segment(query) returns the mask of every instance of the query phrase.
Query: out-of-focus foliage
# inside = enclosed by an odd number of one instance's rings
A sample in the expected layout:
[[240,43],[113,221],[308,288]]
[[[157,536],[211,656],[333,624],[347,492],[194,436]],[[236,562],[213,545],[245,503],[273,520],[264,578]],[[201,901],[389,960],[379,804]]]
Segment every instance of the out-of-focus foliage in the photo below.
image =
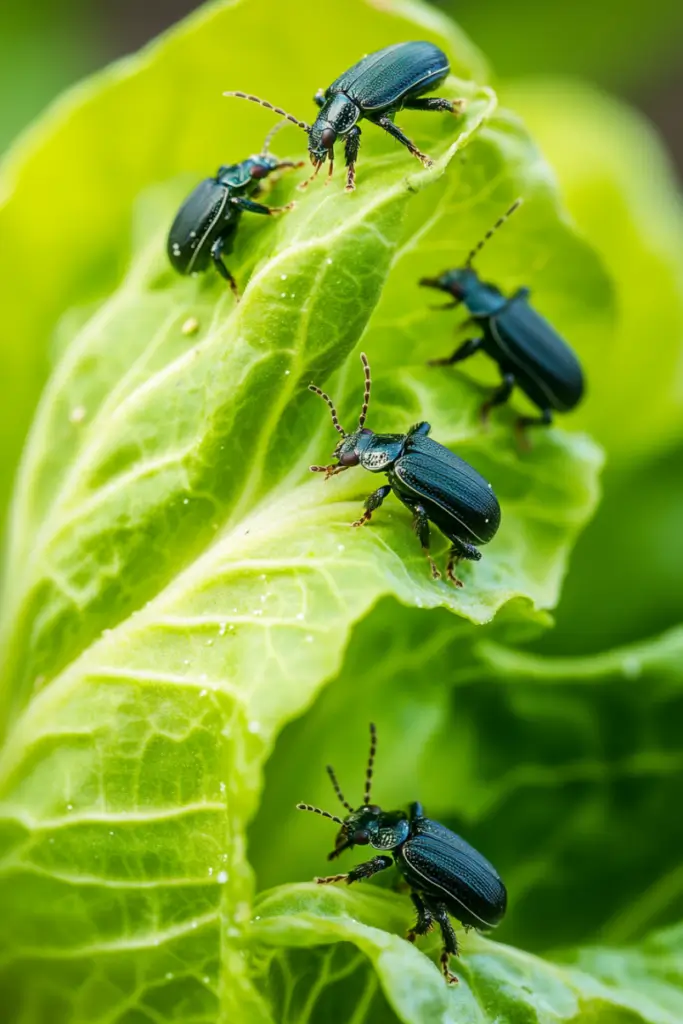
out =
[[586,0],[541,4],[534,0],[493,0],[487,4],[471,0],[461,3],[456,0],[437,0],[439,6],[458,20],[462,26],[484,49],[496,72],[504,78],[528,73],[577,74],[613,87],[621,86],[635,90],[680,69],[680,54],[683,43],[683,10],[677,0],[655,0],[646,8],[637,0],[603,0],[598,4]]

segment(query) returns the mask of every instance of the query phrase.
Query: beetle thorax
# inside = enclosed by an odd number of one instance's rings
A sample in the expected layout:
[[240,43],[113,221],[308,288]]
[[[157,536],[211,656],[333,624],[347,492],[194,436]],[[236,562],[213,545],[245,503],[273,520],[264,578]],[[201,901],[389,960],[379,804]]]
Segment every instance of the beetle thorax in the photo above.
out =
[[317,160],[324,161],[331,152],[335,141],[345,135],[356,123],[360,117],[361,111],[355,102],[342,93],[337,93],[326,100],[309,132],[309,153]]
[[371,845],[374,849],[392,850],[401,845],[408,838],[410,830],[409,822],[403,812],[384,812],[377,805],[366,805],[350,813],[345,820],[337,838],[336,847],[352,847],[358,845]]

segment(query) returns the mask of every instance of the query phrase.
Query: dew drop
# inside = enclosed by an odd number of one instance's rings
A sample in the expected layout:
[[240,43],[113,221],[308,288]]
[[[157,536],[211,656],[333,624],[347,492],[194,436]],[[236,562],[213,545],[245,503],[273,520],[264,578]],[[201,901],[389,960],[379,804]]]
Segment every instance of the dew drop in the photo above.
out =
[[261,729],[260,723],[255,720],[251,720],[248,725],[248,731],[252,734],[258,734]]
[[221,870],[216,877],[219,884],[224,885],[228,880],[228,874],[225,870]]
[[84,406],[80,405],[72,409],[69,415],[69,419],[71,423],[75,424],[83,422],[86,416],[86,410]]
[[642,671],[642,665],[639,659],[634,655],[626,655],[622,661],[622,671],[626,678],[635,679],[641,675]]
[[188,336],[195,334],[199,330],[200,324],[196,317],[189,317],[183,322],[181,329],[183,335]]

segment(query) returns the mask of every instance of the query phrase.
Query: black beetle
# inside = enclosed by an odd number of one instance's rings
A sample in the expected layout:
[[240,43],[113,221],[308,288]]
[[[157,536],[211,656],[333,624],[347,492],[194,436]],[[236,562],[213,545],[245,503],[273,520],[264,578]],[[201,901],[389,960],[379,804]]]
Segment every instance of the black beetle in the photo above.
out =
[[271,136],[283,125],[279,122],[267,136],[261,153],[250,157],[239,163],[220,167],[215,177],[205,179],[191,192],[178,211],[170,230],[167,243],[168,257],[175,270],[182,274],[190,274],[205,271],[212,262],[222,277],[227,281],[236,297],[239,298],[236,282],[223,261],[223,254],[231,252],[241,216],[243,211],[272,216],[292,209],[295,204],[291,203],[283,207],[270,207],[253,201],[250,197],[257,193],[263,180],[276,170],[299,167],[304,164],[280,160],[267,152]]
[[529,303],[529,288],[521,288],[509,298],[505,297],[495,285],[482,282],[472,267],[473,260],[494,233],[522,203],[518,199],[470,253],[463,268],[446,270],[437,278],[423,278],[419,284],[447,292],[454,300],[441,308],[450,309],[464,302],[470,314],[464,325],[479,325],[483,336],[465,340],[448,358],[432,360],[429,365],[451,365],[466,359],[481,349],[497,362],[502,372],[502,382],[482,408],[482,415],[485,419],[491,409],[506,402],[516,384],[542,412],[540,417],[519,417],[518,428],[551,424],[553,411],[565,412],[575,407],[583,396],[584,382],[581,367],[573,351],[557,332]]
[[408,941],[414,942],[417,936],[427,934],[436,922],[440,926],[443,942],[441,966],[447,981],[453,983],[459,979],[449,971],[449,956],[458,954],[458,943],[449,914],[461,922],[466,929],[489,930],[498,925],[507,911],[507,891],[494,866],[459,836],[441,824],[425,817],[420,802],[412,803],[407,814],[403,811],[386,812],[370,802],[371,787],[376,746],[376,728],[370,724],[371,741],[366,776],[363,806],[355,810],[344,798],[332,767],[328,765],[327,770],[338,798],[349,813],[345,819],[305,803],[296,804],[298,810],[315,812],[341,825],[334,847],[327,860],[333,860],[345,850],[358,845],[371,845],[374,849],[391,851],[392,856],[380,855],[355,867],[349,873],[316,878],[317,883],[326,884],[344,881],[348,884],[367,878],[391,866],[393,861],[411,889],[411,898],[417,912],[417,921],[407,934]]
[[359,527],[368,521],[391,491],[410,509],[414,517],[414,529],[429,560],[434,579],[440,578],[440,574],[430,554],[430,520],[452,542],[446,569],[447,578],[457,586],[464,585],[454,574],[454,566],[460,558],[479,560],[481,555],[477,547],[491,540],[498,530],[501,516],[500,507],[490,484],[471,466],[448,449],[427,436],[431,428],[427,422],[416,423],[406,434],[377,434],[364,427],[368,409],[371,386],[370,368],[365,354],[360,354],[365,373],[365,393],[357,430],[348,435],[340,425],[335,407],[330,397],[315,385],[309,385],[309,389],[321,397],[330,407],[334,427],[343,437],[332,454],[339,462],[335,465],[310,467],[311,472],[325,472],[326,478],[358,465],[373,473],[385,472],[390,483],[379,488],[366,499],[364,513],[352,526]]
[[223,94],[255,102],[287,118],[309,134],[308,149],[315,176],[328,158],[332,175],[334,159],[334,145],[338,138],[344,140],[347,175],[346,191],[355,189],[355,168],[359,150],[361,131],[357,123],[364,118],[384,129],[426,166],[431,166],[432,160],[418,149],[394,122],[394,114],[403,108],[412,110],[460,112],[464,101],[424,96],[443,82],[450,72],[449,60],[440,48],[430,42],[415,41],[395,44],[367,55],[342,74],[325,90],[320,89],[313,99],[321,109],[313,124],[309,125],[258,97],[238,91],[230,91]]

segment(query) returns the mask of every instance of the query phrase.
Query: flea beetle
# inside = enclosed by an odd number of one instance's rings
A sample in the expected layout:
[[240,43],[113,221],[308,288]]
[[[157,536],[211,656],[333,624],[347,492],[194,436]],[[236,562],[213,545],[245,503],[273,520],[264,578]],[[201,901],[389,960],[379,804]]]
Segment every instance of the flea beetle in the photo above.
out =
[[288,161],[281,161],[267,151],[273,134],[283,125],[279,122],[265,139],[262,152],[239,163],[220,167],[215,177],[203,180],[190,194],[179,209],[170,230],[167,243],[168,257],[175,270],[184,275],[205,271],[211,262],[239,299],[239,294],[234,278],[223,261],[223,254],[231,252],[241,216],[244,211],[270,216],[290,210],[296,204],[290,203],[283,207],[270,207],[254,201],[251,197],[258,192],[262,181],[275,171],[304,165]]
[[341,438],[333,454],[338,464],[310,467],[312,472],[325,473],[327,478],[358,465],[373,473],[386,473],[389,483],[380,487],[366,499],[363,514],[352,526],[359,527],[366,523],[391,491],[413,512],[415,530],[432,569],[433,578],[440,579],[440,573],[430,554],[430,521],[452,542],[446,569],[447,578],[459,588],[463,585],[453,570],[459,558],[478,560],[482,557],[477,547],[492,540],[500,524],[500,507],[490,484],[466,462],[437,442],[428,437],[431,427],[426,421],[416,424],[405,434],[377,434],[365,427],[371,388],[370,368],[365,354],[360,354],[365,376],[365,393],[357,430],[348,435],[341,427],[333,401],[324,391],[312,384],[308,388],[321,397],[330,408],[333,424]]
[[394,115],[401,109],[458,113],[465,101],[423,96],[441,85],[450,72],[449,61],[444,52],[432,43],[423,40],[395,44],[367,55],[342,74],[325,90],[319,90],[313,99],[321,110],[311,126],[256,96],[237,91],[230,91],[223,94],[255,102],[287,118],[307,132],[309,153],[314,177],[329,158],[329,176],[333,171],[335,141],[343,139],[347,172],[346,191],[355,189],[355,169],[360,146],[361,130],[357,123],[364,118],[380,127],[408,149],[425,166],[431,166],[432,160],[418,149],[394,122]]
[[516,384],[541,411],[540,417],[521,416],[517,422],[519,428],[551,424],[553,411],[564,412],[576,407],[583,394],[584,384],[581,367],[573,351],[553,327],[529,303],[530,289],[522,287],[507,299],[494,284],[482,282],[472,266],[475,257],[495,232],[522,203],[518,199],[469,254],[464,267],[445,271],[438,278],[423,278],[419,284],[446,292],[453,300],[440,308],[451,309],[464,302],[470,314],[463,326],[479,326],[483,335],[465,340],[448,358],[432,360],[430,365],[450,365],[463,361],[481,349],[497,362],[502,374],[502,382],[482,408],[482,417],[486,419],[491,409],[506,402]]
[[458,942],[449,914],[461,922],[465,928],[487,931],[498,925],[506,912],[507,900],[506,888],[495,869],[482,855],[459,836],[440,823],[425,817],[420,802],[411,803],[409,811],[384,811],[370,801],[376,742],[376,726],[370,724],[370,751],[366,773],[363,805],[356,809],[344,798],[332,766],[326,767],[336,794],[348,814],[344,819],[306,803],[297,803],[297,809],[317,813],[341,826],[328,860],[333,860],[346,850],[359,845],[372,847],[384,852],[357,866],[347,873],[315,878],[316,883],[354,882],[369,878],[394,863],[409,886],[417,915],[416,923],[407,933],[407,941],[414,942],[418,936],[427,934],[436,923],[440,928],[444,945],[440,961],[444,976],[450,984],[458,981],[449,968],[449,957],[458,954]]

